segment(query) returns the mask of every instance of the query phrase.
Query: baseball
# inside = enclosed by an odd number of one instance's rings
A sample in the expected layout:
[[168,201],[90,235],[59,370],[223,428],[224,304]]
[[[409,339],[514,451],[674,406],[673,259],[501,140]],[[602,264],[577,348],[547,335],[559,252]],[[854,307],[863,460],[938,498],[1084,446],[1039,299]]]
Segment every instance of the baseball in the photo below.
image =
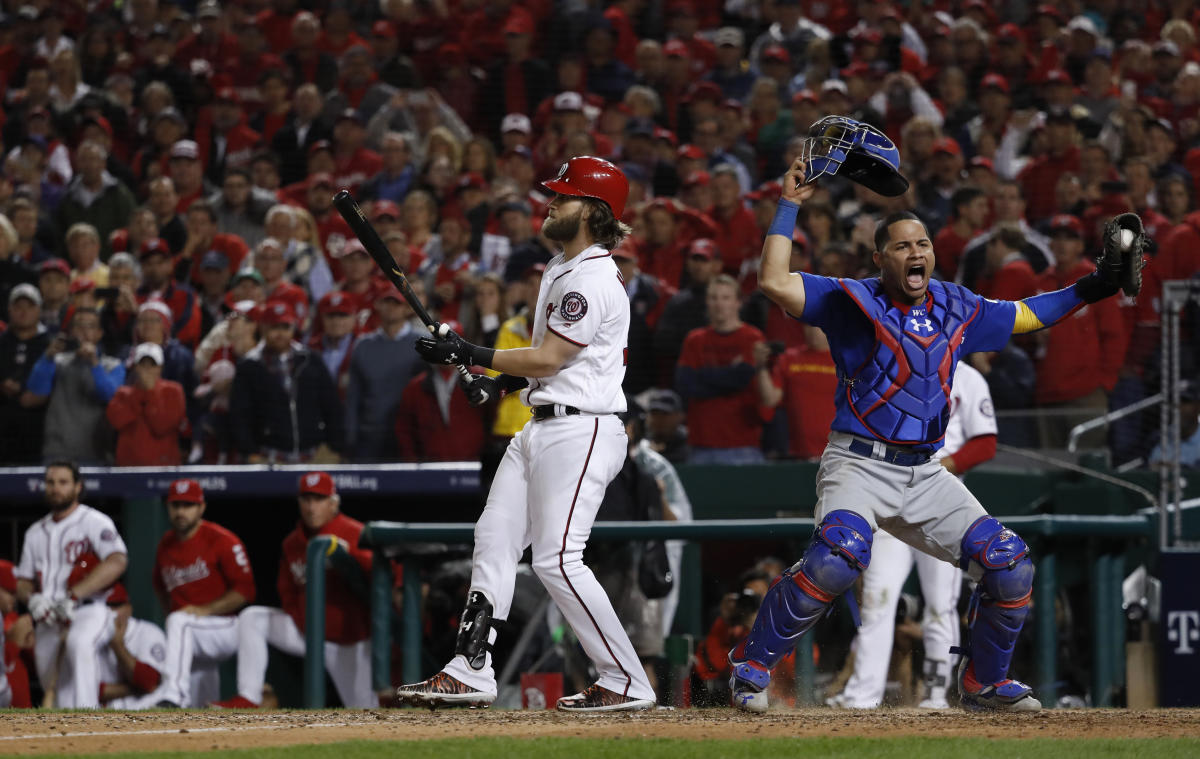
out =
[[1135,239],[1135,235],[1133,231],[1128,229],[1122,229],[1120,233],[1120,244],[1122,249],[1127,249],[1131,247]]

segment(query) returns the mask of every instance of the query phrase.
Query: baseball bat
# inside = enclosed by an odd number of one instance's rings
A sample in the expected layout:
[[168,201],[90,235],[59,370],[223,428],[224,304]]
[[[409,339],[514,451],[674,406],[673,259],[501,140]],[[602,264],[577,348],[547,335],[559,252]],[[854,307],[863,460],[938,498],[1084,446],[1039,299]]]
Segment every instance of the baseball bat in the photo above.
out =
[[[333,204],[380,269],[411,306],[419,319],[432,331],[436,328],[437,323],[427,311],[372,224],[367,220],[361,208],[349,191],[342,188],[333,198]],[[464,381],[469,383],[475,380],[465,365],[457,364],[457,368]]]

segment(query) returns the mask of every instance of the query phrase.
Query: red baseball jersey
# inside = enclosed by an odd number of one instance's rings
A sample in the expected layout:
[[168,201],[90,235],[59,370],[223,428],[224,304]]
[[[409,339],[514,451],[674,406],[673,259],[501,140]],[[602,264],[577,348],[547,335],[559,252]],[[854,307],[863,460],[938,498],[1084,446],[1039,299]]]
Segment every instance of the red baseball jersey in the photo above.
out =
[[[371,573],[372,551],[358,548],[358,541],[364,524],[342,514],[338,514],[318,531],[310,536],[301,523],[284,539],[278,579],[278,589],[283,610],[289,614],[301,632],[305,631],[305,594],[308,541],[317,535],[333,535],[347,542],[351,555],[358,561],[364,572]],[[353,594],[333,569],[326,569],[326,641],[347,645],[367,639],[370,634],[368,601]]]
[[[753,380],[739,390],[734,390],[718,395],[689,399],[687,413],[689,441],[692,446],[718,447],[743,447],[758,446],[763,424],[762,410]],[[762,333],[752,325],[743,324],[730,333],[720,333],[708,326],[690,331],[684,341],[678,366],[695,370],[731,367],[738,358],[750,366],[753,362],[753,346],[764,339]]]
[[254,600],[256,592],[251,566],[243,544],[237,536],[225,528],[208,521],[201,521],[199,528],[190,538],[181,541],[173,530],[166,533],[160,541],[157,551],[153,580],[156,591],[170,598],[170,612],[189,605],[203,605],[213,602],[230,590],[235,590],[245,597],[248,604]]

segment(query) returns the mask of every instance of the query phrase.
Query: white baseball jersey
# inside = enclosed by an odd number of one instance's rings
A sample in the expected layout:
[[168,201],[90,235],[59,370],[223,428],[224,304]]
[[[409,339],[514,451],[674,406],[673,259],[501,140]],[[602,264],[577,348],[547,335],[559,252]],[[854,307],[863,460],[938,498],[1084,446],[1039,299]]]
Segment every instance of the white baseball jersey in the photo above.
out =
[[584,412],[597,414],[618,413],[626,410],[622,381],[624,377],[627,340],[630,317],[628,297],[610,251],[594,244],[567,262],[561,254],[552,259],[544,272],[534,313],[532,347],[542,346],[548,331],[582,349],[551,377],[530,380],[530,386],[522,392],[522,401],[531,406],[557,404],[576,407]]
[[[112,700],[105,704],[105,708],[128,710],[153,708],[162,699],[161,695],[165,686],[166,638],[162,629],[150,622],[130,617],[127,624],[124,640],[126,648],[138,661],[154,668],[163,676],[157,689],[148,694],[136,694]],[[101,656],[100,668],[102,681],[106,683],[122,682],[124,678],[120,671],[116,656],[109,647]]]
[[[32,581],[42,594],[54,600],[68,597],[67,582],[77,559],[86,552],[93,552],[102,560],[115,553],[127,553],[126,547],[111,518],[87,505],[81,504],[62,521],[55,521],[53,514],[48,514],[33,524],[26,533],[19,563],[15,571],[16,578]],[[105,590],[92,596],[92,600],[104,600],[110,591]]]
[[970,439],[983,435],[997,435],[997,425],[989,388],[982,374],[965,362],[958,361],[950,399],[950,414],[943,446],[934,457],[939,459],[957,452]]

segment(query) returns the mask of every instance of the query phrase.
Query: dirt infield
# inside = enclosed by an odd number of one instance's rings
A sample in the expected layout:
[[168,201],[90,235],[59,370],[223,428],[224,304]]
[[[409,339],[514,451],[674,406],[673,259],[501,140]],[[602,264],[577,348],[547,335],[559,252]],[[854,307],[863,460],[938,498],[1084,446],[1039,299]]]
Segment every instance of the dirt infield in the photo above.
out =
[[1124,738],[1195,737],[1200,735],[1200,710],[1054,710],[1032,715],[976,715],[959,711],[935,712],[908,709],[855,712],[815,709],[775,712],[755,717],[726,709],[696,710],[584,716],[545,712],[489,711],[339,710],[308,712],[7,713],[0,724],[0,754],[51,754],[126,751],[215,750],[359,740],[432,739],[459,737],[590,737],[721,739],[784,737],[892,737],[905,735],[996,738]]

